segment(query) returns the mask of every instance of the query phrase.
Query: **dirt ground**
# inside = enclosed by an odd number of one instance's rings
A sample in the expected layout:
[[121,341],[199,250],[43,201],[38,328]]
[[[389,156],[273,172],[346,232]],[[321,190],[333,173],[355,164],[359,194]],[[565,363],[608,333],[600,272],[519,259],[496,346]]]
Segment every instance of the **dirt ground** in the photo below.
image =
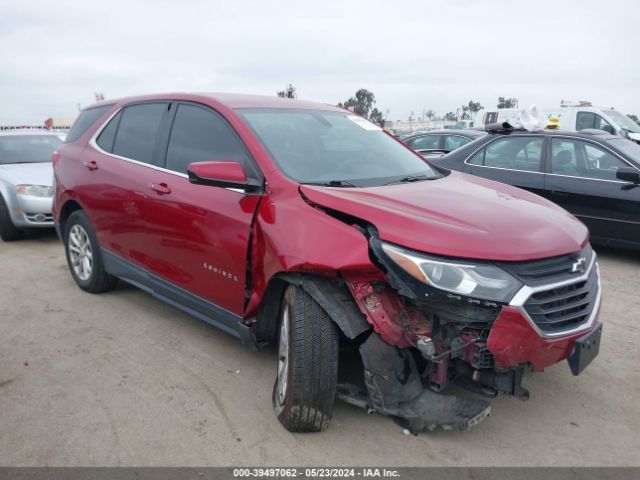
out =
[[271,409],[271,394],[275,373],[274,351],[252,352],[232,337],[165,304],[126,284],[107,294],[93,295],[78,290],[67,270],[62,247],[53,233],[39,233],[17,243],[0,243],[0,466],[188,465],[193,466],[242,465],[361,465],[415,466],[419,465],[510,466],[561,465],[565,466],[640,465],[640,332],[640,254],[599,249],[604,297],[601,318],[605,325],[600,356],[578,377],[573,377],[565,362],[526,380],[532,398],[526,402],[503,396],[493,401],[493,415],[469,432],[437,432],[408,437],[392,420],[338,402],[330,428],[322,434],[290,434],[279,425]]

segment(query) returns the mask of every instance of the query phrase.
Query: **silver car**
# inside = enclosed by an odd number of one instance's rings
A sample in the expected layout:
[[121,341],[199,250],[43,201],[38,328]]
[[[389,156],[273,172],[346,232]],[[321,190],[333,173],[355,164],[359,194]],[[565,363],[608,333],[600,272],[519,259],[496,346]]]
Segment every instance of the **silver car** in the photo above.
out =
[[45,130],[26,129],[22,130],[0,130],[0,239],[7,241],[19,239],[25,230],[30,228],[53,227],[52,209],[53,187],[52,154],[56,148],[62,144],[64,137],[63,133]]

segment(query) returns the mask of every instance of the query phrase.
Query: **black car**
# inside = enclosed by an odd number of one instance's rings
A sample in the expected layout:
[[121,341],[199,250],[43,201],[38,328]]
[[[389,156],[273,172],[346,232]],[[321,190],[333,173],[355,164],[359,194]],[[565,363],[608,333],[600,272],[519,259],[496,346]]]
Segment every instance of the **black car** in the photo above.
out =
[[538,194],[560,205],[581,220],[589,228],[593,242],[623,247],[640,248],[640,145],[629,140],[600,130],[583,130],[579,132],[549,131],[532,132],[508,129],[491,131],[488,135],[434,161],[437,165],[516,186]]
[[483,130],[464,129],[460,130],[442,129],[417,133],[403,138],[402,141],[425,158],[432,159],[438,158],[463,146],[478,138],[485,136],[487,132]]

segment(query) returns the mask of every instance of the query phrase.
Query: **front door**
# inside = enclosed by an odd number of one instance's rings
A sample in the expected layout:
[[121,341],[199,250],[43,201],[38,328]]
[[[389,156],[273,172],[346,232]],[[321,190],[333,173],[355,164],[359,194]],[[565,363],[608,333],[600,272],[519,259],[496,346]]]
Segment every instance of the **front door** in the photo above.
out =
[[550,144],[550,160],[545,181],[548,198],[569,211],[587,225],[593,238],[598,240],[613,239],[634,242],[640,241],[640,187],[616,179],[616,172],[619,168],[630,166],[611,152],[596,143],[573,138],[553,137]]
[[146,222],[149,226],[149,244],[156,260],[153,271],[169,283],[230,312],[241,315],[244,309],[247,275],[247,260],[253,216],[261,196],[218,187],[191,184],[187,177],[187,164],[200,161],[236,161],[242,164],[249,177],[259,179],[260,175],[240,138],[222,116],[210,108],[198,104],[174,103],[165,141],[166,158],[163,171],[156,170],[152,174],[155,191],[148,199]]

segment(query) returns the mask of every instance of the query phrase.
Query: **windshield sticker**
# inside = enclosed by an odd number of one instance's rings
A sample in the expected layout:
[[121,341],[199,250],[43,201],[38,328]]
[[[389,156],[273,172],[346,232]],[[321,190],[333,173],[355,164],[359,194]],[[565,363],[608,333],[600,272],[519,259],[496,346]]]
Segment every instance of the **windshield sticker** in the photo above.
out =
[[362,117],[355,115],[347,115],[346,118],[347,118],[364,129],[372,131],[379,130],[383,130],[378,126]]

